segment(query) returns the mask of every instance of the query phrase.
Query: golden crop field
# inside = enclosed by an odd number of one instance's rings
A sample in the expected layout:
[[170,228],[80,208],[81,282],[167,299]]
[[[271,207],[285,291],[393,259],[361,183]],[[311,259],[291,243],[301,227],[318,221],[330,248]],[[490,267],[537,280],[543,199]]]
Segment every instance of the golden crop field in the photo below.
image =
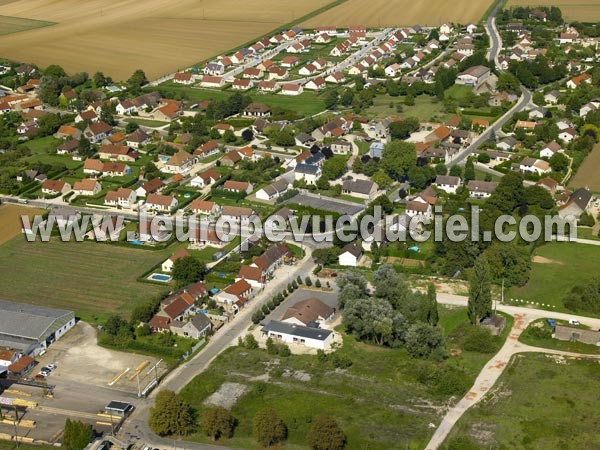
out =
[[508,7],[515,6],[547,6],[545,7],[555,6],[561,9],[563,17],[566,21],[575,21],[573,20],[589,22],[600,21],[600,2],[597,0],[509,0],[507,4]]
[[465,24],[471,22],[475,23],[479,21],[492,2],[492,0],[375,0],[368,1],[362,0],[348,0],[347,2],[329,10],[306,21],[303,26],[312,27],[323,25],[347,26],[351,25],[380,26],[440,25],[445,22],[452,22]]
[[600,167],[600,144],[596,144],[596,145],[590,154],[586,158],[580,166],[570,184],[573,188],[586,188],[595,192],[600,192],[600,172],[597,167]]
[[11,204],[2,204],[0,207],[0,245],[8,241],[22,232],[22,226],[21,215],[27,215],[31,220],[35,214],[42,214],[44,210]]
[[16,0],[2,5],[1,14],[5,16],[56,22],[56,25],[0,36],[0,56],[20,61],[35,63],[44,66],[55,63],[63,66],[67,72],[86,71],[92,74],[99,69],[116,80],[128,78],[135,69],[141,68],[151,78],[187,67],[204,59],[226,51],[322,7],[333,0],[247,0],[243,2],[236,0],[128,0],[111,1],[100,0]]

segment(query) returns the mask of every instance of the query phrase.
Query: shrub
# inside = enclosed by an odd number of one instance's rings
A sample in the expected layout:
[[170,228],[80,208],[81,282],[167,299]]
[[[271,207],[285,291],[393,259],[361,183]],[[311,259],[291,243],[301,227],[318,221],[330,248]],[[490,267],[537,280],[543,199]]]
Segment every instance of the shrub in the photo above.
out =
[[463,350],[472,351],[482,353],[493,353],[497,348],[497,339],[487,329],[477,326],[470,327],[465,336],[463,344]]

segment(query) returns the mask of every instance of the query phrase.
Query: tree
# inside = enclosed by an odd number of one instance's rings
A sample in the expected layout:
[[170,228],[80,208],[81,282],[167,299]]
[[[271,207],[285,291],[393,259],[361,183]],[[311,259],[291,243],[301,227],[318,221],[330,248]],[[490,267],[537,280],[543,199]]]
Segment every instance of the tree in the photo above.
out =
[[495,207],[504,214],[510,214],[518,206],[523,202],[524,194],[523,179],[521,175],[515,172],[510,171],[505,175],[503,176],[499,184],[487,201],[487,204]]
[[419,129],[420,123],[418,119],[414,117],[408,117],[405,119],[401,120],[390,123],[389,128],[390,134],[393,139],[405,139],[409,137],[411,133]]
[[235,421],[230,411],[222,407],[217,406],[205,410],[202,416],[202,428],[209,437],[214,441],[215,441],[222,437],[226,438],[230,438],[233,436],[233,432]]
[[81,136],[79,142],[78,147],[78,151],[79,155],[83,157],[88,156],[92,153],[92,150],[90,142],[85,136]]
[[444,343],[443,335],[441,329],[425,323],[417,322],[411,326],[410,326],[406,334],[406,349],[410,356],[417,358],[426,358],[432,355],[433,352],[443,347]]
[[409,169],[416,165],[416,153],[414,144],[403,141],[392,141],[384,146],[381,162],[381,166],[392,179],[396,180],[400,180],[408,174]]
[[144,71],[138,68],[127,81],[127,88],[133,92],[139,91],[141,86],[147,82],[147,79]]
[[131,121],[132,122],[127,122],[126,128],[125,130],[127,134],[130,134],[136,131],[139,127],[138,123]]
[[92,441],[93,435],[93,431],[91,425],[89,425],[77,420],[70,420],[68,417],[65,422],[63,437],[63,441],[61,447],[70,450],[82,450]]
[[107,84],[107,82],[106,78],[102,72],[96,72],[93,77],[93,81],[94,85],[98,88],[103,87]]
[[253,434],[256,441],[263,446],[269,446],[276,444],[285,440],[287,436],[287,427],[274,409],[268,408],[264,408],[259,410],[258,410],[253,420]]
[[189,284],[198,281],[206,272],[206,264],[192,256],[186,256],[176,260],[173,265],[173,271],[172,269],[173,278],[183,284]]
[[387,189],[388,188],[392,185],[393,181],[389,175],[383,170],[379,169],[372,177],[373,182],[377,183],[378,186],[383,189]]
[[465,164],[464,176],[464,180],[467,182],[470,181],[475,180],[475,169],[473,160],[470,158],[468,158]]
[[346,443],[346,437],[339,425],[332,417],[322,415],[316,418],[313,422],[307,436],[307,442],[310,448],[314,450],[342,450]]
[[492,302],[489,264],[485,255],[480,255],[475,261],[473,269],[473,273],[470,280],[468,306],[468,316],[472,324],[478,325],[482,319],[489,316],[492,311]]
[[242,139],[246,142],[250,142],[254,139],[254,135],[252,131],[248,128],[242,132]]
[[507,286],[522,286],[528,281],[531,269],[531,259],[527,247],[513,243],[493,243],[484,253],[486,256],[489,266],[490,276],[496,283],[500,283],[504,280]]
[[149,425],[153,432],[161,436],[176,435],[180,437],[185,435],[191,432],[193,428],[193,421],[190,407],[179,395],[172,391],[168,390],[163,390],[157,394],[154,406],[150,408],[150,413],[148,421]]
[[564,172],[568,169],[569,165],[569,158],[565,155],[561,153],[555,153],[549,160],[552,170],[556,172]]
[[420,319],[425,323],[435,326],[438,324],[439,318],[435,285],[432,283],[427,286],[427,293],[425,297],[421,299],[420,306]]
[[451,166],[449,174],[451,175],[449,176],[462,177],[462,169],[458,164],[454,164],[456,165]]

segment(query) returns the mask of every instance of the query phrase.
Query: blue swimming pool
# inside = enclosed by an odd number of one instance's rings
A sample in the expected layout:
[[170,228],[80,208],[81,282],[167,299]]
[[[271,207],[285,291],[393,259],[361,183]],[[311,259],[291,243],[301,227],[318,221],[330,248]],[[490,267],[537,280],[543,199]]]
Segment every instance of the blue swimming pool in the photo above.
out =
[[168,282],[172,279],[171,276],[163,274],[156,273],[152,273],[148,278],[149,280],[163,282]]
[[143,242],[139,240],[134,240],[132,241],[128,241],[128,243],[135,245],[144,245],[144,242]]
[[167,156],[162,156],[161,155],[160,160],[165,163],[169,160],[169,157]]

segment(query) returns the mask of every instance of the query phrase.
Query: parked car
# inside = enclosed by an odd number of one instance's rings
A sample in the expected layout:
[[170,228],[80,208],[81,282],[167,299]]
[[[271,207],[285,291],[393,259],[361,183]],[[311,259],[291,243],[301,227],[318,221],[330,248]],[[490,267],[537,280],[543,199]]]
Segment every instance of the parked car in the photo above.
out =
[[574,319],[569,319],[569,321],[568,321],[570,325],[579,326],[580,324],[580,322],[578,320]]
[[50,365],[49,363],[47,367],[51,369],[52,370],[53,370],[57,369],[57,365],[55,363],[51,363]]

